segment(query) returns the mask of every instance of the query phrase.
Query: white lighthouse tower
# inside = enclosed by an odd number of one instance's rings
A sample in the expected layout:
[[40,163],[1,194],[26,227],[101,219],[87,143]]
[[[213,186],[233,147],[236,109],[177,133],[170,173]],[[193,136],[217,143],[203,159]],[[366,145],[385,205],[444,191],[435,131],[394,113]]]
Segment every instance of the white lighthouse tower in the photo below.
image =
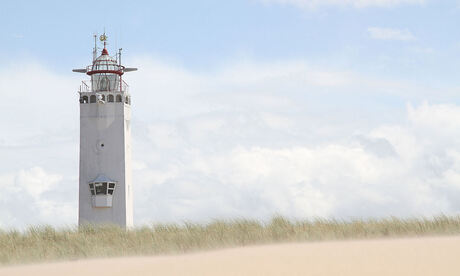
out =
[[107,36],[103,34],[99,38],[104,45],[101,55],[97,57],[97,36],[95,36],[95,45],[92,64],[84,69],[74,69],[73,72],[84,73],[90,76],[91,80],[87,82],[83,81],[79,91],[80,113],[80,151],[79,186],[79,225],[88,223],[93,224],[114,224],[129,229],[133,224],[133,201],[131,173],[131,98],[128,90],[128,86],[122,79],[123,73],[138,70],[134,68],[125,68],[121,63],[121,49],[115,58],[110,56],[106,47]]

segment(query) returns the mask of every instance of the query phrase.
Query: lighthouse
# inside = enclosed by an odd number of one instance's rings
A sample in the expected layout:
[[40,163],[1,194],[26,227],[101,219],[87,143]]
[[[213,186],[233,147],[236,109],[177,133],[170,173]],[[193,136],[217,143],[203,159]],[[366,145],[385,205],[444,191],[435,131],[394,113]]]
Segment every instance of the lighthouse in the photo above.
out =
[[103,48],[99,55],[97,44],[98,36],[94,37],[95,41],[92,64],[83,69],[74,69],[73,72],[84,73],[91,78],[87,81],[82,81],[79,91],[80,121],[79,190],[79,225],[88,224],[107,224],[118,225],[124,228],[133,227],[133,198],[131,160],[131,98],[128,85],[122,78],[124,73],[138,70],[134,68],[126,68],[121,63],[121,48],[114,57],[109,55],[107,48],[107,37],[105,33],[98,38],[103,44]]

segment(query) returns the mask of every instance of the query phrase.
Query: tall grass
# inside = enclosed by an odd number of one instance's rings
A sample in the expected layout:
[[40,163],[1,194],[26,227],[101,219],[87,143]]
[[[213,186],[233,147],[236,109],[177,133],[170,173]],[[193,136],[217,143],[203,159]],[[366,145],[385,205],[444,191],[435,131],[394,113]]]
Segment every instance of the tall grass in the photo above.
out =
[[215,221],[208,224],[197,224],[187,223],[180,225],[175,224],[155,225],[151,227],[144,227],[126,231],[113,226],[90,226],[57,230],[48,226],[32,227],[22,232],[14,230],[5,231],[0,230],[0,264],[8,264],[83,258],[163,254],[180,253],[202,250],[279,242],[292,242],[315,241],[346,239],[364,239],[371,238],[434,235],[453,235],[460,234],[460,216],[456,217],[441,216],[430,219],[399,219],[395,218],[375,220],[360,220],[346,221],[317,219],[313,221],[290,221],[282,217],[275,217],[268,223],[262,223],[252,220]]

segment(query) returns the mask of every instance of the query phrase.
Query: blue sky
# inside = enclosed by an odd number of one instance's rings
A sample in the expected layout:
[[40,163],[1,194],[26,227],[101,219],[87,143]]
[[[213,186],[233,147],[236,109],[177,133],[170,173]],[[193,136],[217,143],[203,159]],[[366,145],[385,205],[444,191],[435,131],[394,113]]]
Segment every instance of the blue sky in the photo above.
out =
[[[180,62],[191,68],[205,70],[241,56],[262,60],[293,58],[307,58],[314,62],[405,78],[426,79],[430,75],[449,82],[454,75],[444,68],[457,68],[458,59],[455,54],[459,49],[458,40],[459,32],[457,28],[459,10],[457,1],[426,1],[422,4],[401,3],[383,7],[375,6],[356,8],[351,5],[324,4],[310,9],[287,4],[268,3],[253,1],[150,1],[123,2],[111,1],[79,1],[77,5],[59,1],[9,1],[2,4],[1,17],[2,28],[0,32],[4,41],[1,46],[3,59],[7,61],[25,55],[42,60],[58,70],[63,70],[83,60],[91,46],[91,34],[106,29],[113,44],[118,44],[129,52],[139,54],[153,54]],[[416,38],[412,41],[383,41],[372,39],[367,31],[368,27],[374,27],[407,30]],[[428,56],[427,51],[434,51]]]
[[460,87],[458,83],[460,40],[458,25],[460,9],[458,1],[400,0],[240,0],[234,1],[80,1],[71,3],[59,1],[6,1],[0,9],[0,97],[1,123],[7,131],[0,133],[0,184],[5,190],[0,196],[0,227],[21,227],[32,224],[72,225],[76,223],[78,164],[78,103],[75,91],[84,76],[72,73],[71,69],[90,65],[94,33],[108,32],[110,53],[123,47],[125,65],[139,68],[138,72],[127,74],[133,100],[133,142],[135,223],[182,221],[205,221],[215,218],[245,217],[263,219],[279,213],[293,218],[332,217],[338,218],[454,214],[460,213],[460,145],[456,138],[460,133]]
[[[456,69],[460,62],[457,54],[460,50],[459,31],[456,27],[460,10],[456,1],[392,1],[387,5],[370,4],[369,6],[339,5],[325,1],[312,7],[299,7],[296,1],[281,3],[270,1],[245,0],[228,2],[216,1],[138,1],[134,2],[98,1],[79,1],[78,5],[57,1],[14,1],[4,3],[0,12],[2,28],[0,34],[3,39],[0,56],[3,64],[14,63],[20,60],[30,59],[37,60],[56,72],[68,73],[68,69],[88,62],[88,54],[91,50],[93,32],[101,33],[104,27],[109,35],[112,50],[123,46],[126,55],[150,55],[182,65],[194,71],[212,71],[236,59],[249,59],[257,61],[269,61],[289,59],[306,59],[309,63],[339,70],[349,70],[396,79],[410,80],[429,88],[437,89],[456,85]],[[383,40],[372,38],[368,28],[382,28],[405,31],[412,35],[414,39],[403,41],[396,39]]]

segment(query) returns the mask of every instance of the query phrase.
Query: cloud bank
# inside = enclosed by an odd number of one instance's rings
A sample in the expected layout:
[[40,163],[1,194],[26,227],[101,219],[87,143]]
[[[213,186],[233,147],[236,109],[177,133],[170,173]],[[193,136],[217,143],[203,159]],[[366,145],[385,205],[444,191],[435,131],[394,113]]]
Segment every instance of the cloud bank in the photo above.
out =
[[[156,222],[207,221],[217,218],[244,218],[267,219],[277,213],[292,218],[338,218],[396,216],[426,216],[443,213],[453,214],[460,212],[460,159],[459,142],[460,106],[451,104],[434,104],[420,101],[415,95],[430,98],[426,91],[421,93],[411,84],[375,78],[354,72],[319,68],[302,61],[263,63],[242,61],[208,72],[193,72],[183,67],[147,57],[127,60],[142,69],[126,77],[131,86],[133,102],[133,151],[135,207],[135,225]],[[1,116],[0,123],[9,131],[0,135],[0,183],[3,191],[0,196],[0,227],[21,227],[31,224],[73,225],[77,222],[78,156],[78,98],[75,92],[81,76],[57,75],[40,65],[23,65],[0,76],[1,107],[9,116]],[[379,99],[386,97],[393,99],[401,95],[412,98],[415,103],[401,106],[392,104],[382,106]],[[32,83],[20,81],[25,69],[34,78]]]

